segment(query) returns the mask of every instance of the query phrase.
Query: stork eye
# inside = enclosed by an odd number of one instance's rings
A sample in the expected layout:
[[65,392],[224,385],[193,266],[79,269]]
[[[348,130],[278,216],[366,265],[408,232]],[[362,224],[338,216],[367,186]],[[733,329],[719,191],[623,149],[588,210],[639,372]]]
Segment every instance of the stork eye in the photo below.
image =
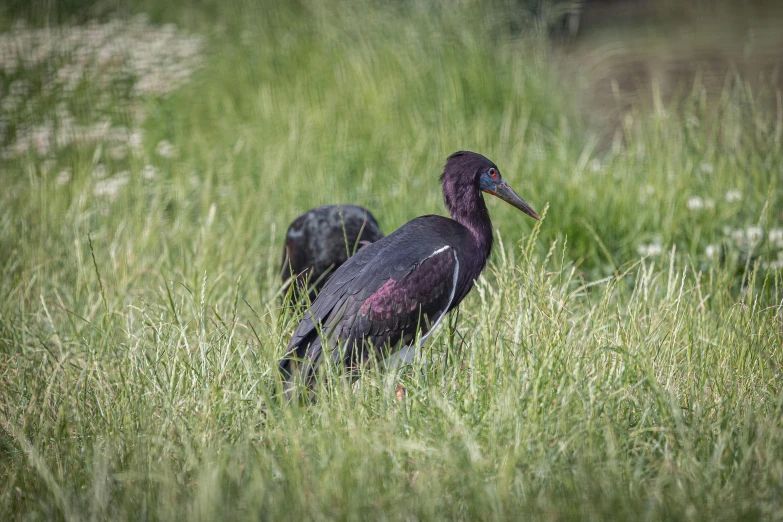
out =
[[489,170],[489,174],[491,178],[497,180],[498,178],[498,173],[496,169],[494,168],[492,168]]

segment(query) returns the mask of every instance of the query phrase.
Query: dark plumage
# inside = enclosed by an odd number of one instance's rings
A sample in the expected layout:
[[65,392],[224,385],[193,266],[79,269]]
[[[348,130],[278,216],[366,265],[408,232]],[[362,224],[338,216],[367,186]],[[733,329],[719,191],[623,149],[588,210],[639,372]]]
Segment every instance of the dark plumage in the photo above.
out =
[[[497,166],[482,155],[471,152],[457,152],[448,158],[440,179],[446,205],[452,218],[430,215],[415,218],[384,238],[362,249],[335,271],[295,331],[280,366],[287,395],[298,376],[310,385],[325,357],[352,370],[360,366],[372,356],[385,357],[410,344],[419,331],[425,339],[433,327],[469,293],[489,257],[493,241],[492,226],[481,191],[500,197],[537,220],[537,214],[502,179]],[[401,352],[406,362],[412,357],[412,349]],[[319,330],[326,336],[327,342],[318,335]]]
[[384,237],[375,217],[366,209],[352,205],[328,205],[315,208],[295,219],[289,227],[286,236],[281,269],[281,277],[284,282],[293,279],[295,300],[300,296],[305,284],[309,285],[311,302],[332,273],[348,259],[350,253]]

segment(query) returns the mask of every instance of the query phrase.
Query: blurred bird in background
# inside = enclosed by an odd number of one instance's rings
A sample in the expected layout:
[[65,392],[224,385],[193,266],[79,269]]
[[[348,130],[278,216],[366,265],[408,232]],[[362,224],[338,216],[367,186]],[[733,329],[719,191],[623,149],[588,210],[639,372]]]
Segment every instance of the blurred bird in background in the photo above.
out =
[[298,217],[291,223],[287,231],[282,259],[281,278],[284,284],[292,284],[292,302],[301,299],[306,290],[310,301],[315,300],[317,294],[334,271],[342,265],[355,251],[384,237],[375,217],[365,208],[352,205],[327,205],[312,209]]

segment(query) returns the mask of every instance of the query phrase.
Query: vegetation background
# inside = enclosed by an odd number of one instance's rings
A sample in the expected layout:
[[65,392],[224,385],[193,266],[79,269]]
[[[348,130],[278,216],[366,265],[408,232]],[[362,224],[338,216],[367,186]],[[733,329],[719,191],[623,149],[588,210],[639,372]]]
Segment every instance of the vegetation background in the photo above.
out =
[[[0,520],[482,519],[783,520],[783,187],[780,9],[772,3],[667,2],[425,1],[44,1],[11,0],[0,13]],[[320,400],[304,408],[275,398],[276,365],[300,312],[280,305],[278,271],[285,227],[300,213],[320,203],[354,203],[370,207],[387,233],[417,215],[444,212],[437,177],[447,155],[464,148],[493,158],[513,187],[545,217],[539,225],[499,202],[488,202],[499,240],[489,267],[466,302],[428,342],[414,367],[392,376],[369,371],[355,384],[319,389]],[[393,388],[402,380],[408,396],[399,402]]]

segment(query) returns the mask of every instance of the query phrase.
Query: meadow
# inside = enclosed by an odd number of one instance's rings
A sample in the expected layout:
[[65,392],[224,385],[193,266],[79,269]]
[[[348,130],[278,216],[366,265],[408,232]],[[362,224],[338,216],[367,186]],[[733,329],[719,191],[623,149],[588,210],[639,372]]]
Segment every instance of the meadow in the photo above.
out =
[[[0,20],[0,520],[433,520],[782,520],[783,512],[783,103],[780,91],[731,74],[717,97],[707,96],[696,77],[671,104],[629,109],[610,133],[600,110],[592,110],[574,71],[514,2],[268,2],[115,2],[71,16],[48,4],[33,13],[17,2]],[[416,215],[444,212],[438,177],[448,154],[465,148],[486,154],[543,218],[539,224],[499,201],[488,201],[497,241],[488,268],[465,303],[430,338],[412,367],[390,375],[370,369],[352,387],[342,381],[320,387],[314,404],[288,404],[279,397],[277,365],[301,311],[281,304],[279,265],[286,226],[299,214],[318,204],[349,203],[368,206],[387,234]],[[405,385],[405,401],[394,394],[398,383]]]

